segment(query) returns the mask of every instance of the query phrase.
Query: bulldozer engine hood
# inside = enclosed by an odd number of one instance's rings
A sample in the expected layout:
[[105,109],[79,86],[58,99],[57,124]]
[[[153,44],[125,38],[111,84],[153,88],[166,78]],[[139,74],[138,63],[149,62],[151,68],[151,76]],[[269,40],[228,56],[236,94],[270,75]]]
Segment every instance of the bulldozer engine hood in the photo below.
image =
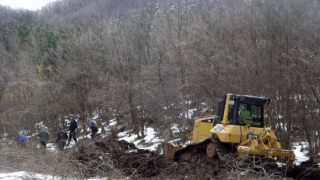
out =
[[246,141],[248,138],[248,134],[255,135],[259,135],[262,131],[263,133],[264,128],[255,127],[243,126],[228,124],[229,125],[217,124],[210,130],[211,133],[217,135],[219,139],[221,142],[232,143],[240,143]]

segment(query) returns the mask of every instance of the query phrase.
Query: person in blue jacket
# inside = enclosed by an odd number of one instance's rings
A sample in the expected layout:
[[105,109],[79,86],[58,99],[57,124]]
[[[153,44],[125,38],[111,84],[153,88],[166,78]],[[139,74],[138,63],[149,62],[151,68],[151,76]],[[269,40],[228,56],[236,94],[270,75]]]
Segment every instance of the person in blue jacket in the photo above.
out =
[[19,133],[17,137],[17,142],[19,145],[26,146],[27,140],[27,138],[25,134],[23,133]]

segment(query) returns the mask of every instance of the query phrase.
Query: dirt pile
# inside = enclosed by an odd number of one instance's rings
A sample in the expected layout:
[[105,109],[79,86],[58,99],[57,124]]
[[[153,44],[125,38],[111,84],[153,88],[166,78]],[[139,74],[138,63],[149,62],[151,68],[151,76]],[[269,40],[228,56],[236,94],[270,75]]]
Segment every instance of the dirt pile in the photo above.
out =
[[136,148],[134,144],[122,141],[107,139],[102,139],[98,141],[80,145],[78,151],[74,152],[74,156],[80,166],[85,167],[85,175],[88,177],[92,177],[97,175],[106,174],[105,172],[118,171],[121,175],[135,179],[155,177],[159,178],[163,177],[178,178],[189,178],[193,179],[197,177],[207,178],[211,178],[217,175],[214,166],[218,167],[216,159],[215,161],[205,160],[201,165],[197,164],[183,163],[179,164],[167,159],[162,156],[146,150]]
[[102,139],[102,140],[88,144],[80,146],[78,151],[74,153],[75,158],[82,164],[86,167],[86,176],[92,176],[99,175],[101,172],[112,171],[116,170],[125,176],[144,177],[149,177],[158,174],[160,169],[166,166],[166,162],[162,157],[150,152],[146,150],[137,149],[134,144],[129,143],[125,141],[120,141],[108,139]]

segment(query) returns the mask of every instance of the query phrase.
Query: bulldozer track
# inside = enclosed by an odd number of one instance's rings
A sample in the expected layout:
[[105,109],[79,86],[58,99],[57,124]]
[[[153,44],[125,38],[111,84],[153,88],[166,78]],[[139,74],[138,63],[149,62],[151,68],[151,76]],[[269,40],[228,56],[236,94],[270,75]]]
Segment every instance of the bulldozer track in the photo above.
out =
[[208,139],[198,144],[193,144],[189,145],[186,147],[175,152],[173,160],[179,162],[187,162],[196,163],[201,161],[202,159],[206,157],[206,147],[209,142],[211,142],[211,139]]
[[193,144],[186,147],[177,151],[174,156],[174,161],[181,162],[189,162],[193,163],[201,161],[204,158],[212,158],[214,157],[209,157],[206,153],[206,149],[208,144],[213,143],[215,150],[220,162],[222,162],[219,164],[222,164],[228,161],[228,157],[233,154],[233,149],[231,145],[230,144],[221,142],[218,137],[215,134],[212,138],[202,142],[198,144]]
[[233,151],[233,149],[230,144],[221,142],[217,136],[215,135],[213,135],[212,140],[213,143],[217,153],[218,157],[220,161],[220,162],[225,163],[227,162],[227,158],[229,154],[230,155]]

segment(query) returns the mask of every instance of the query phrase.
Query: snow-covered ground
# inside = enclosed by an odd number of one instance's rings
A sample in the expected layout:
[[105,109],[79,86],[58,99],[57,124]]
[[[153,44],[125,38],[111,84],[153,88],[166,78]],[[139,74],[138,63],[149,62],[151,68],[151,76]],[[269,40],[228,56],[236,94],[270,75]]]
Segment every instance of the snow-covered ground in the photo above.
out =
[[171,126],[171,130],[173,134],[180,132],[179,127],[178,129],[178,124],[174,124]]
[[[36,173],[21,171],[17,171],[19,172],[1,173],[0,174],[0,180],[24,180],[28,179],[37,180],[56,180],[67,179],[57,176],[48,175]],[[94,178],[90,178],[87,180],[106,180],[109,178],[101,178],[98,177]],[[69,179],[71,180],[71,178]],[[72,179],[74,179],[73,177]]]
[[[157,137],[157,133],[154,129],[154,128],[149,127],[145,127],[145,137],[143,138],[138,139],[137,135],[131,134],[132,130],[125,131],[118,134],[119,141],[120,140],[124,140],[131,143],[134,143],[137,148],[142,149],[153,151],[157,150],[158,147],[164,140]],[[111,134],[111,128],[118,124],[116,119],[110,119],[107,124],[106,122],[102,123],[102,127],[98,128],[98,133],[101,138],[103,138]],[[57,145],[54,143],[48,143],[46,149],[46,150],[56,154],[57,151]],[[77,141],[84,139],[90,139],[91,137],[90,129],[88,127],[87,131],[88,133],[77,137]],[[66,150],[72,148],[75,144],[75,143],[72,139],[69,146],[65,146]],[[173,125],[173,132],[176,133],[179,131],[177,125]],[[105,133],[101,135],[102,129],[103,127],[105,131]],[[37,148],[41,148],[40,143],[39,145],[38,143]],[[95,117],[91,119],[96,119],[99,118],[95,116]],[[83,129],[81,132],[83,133]],[[37,135],[37,133],[34,134]]]
[[44,180],[48,179],[55,180],[62,179],[57,177],[52,176],[48,176],[46,175],[33,173],[22,171],[17,171],[19,172],[4,173],[0,173],[0,180],[20,180],[31,179]]
[[294,164],[299,165],[300,165],[302,161],[303,162],[309,160],[309,156],[308,158],[307,154],[308,153],[307,148],[308,144],[305,142],[303,142],[299,143],[294,143],[293,146],[293,150],[296,157],[294,163]]
[[149,127],[145,127],[145,137],[143,138],[138,139],[138,136],[134,134],[131,134],[132,130],[122,132],[118,134],[119,140],[124,140],[131,143],[134,143],[136,147],[140,149],[144,149],[152,151],[156,151],[158,147],[164,140],[157,137],[156,131],[153,128]]

